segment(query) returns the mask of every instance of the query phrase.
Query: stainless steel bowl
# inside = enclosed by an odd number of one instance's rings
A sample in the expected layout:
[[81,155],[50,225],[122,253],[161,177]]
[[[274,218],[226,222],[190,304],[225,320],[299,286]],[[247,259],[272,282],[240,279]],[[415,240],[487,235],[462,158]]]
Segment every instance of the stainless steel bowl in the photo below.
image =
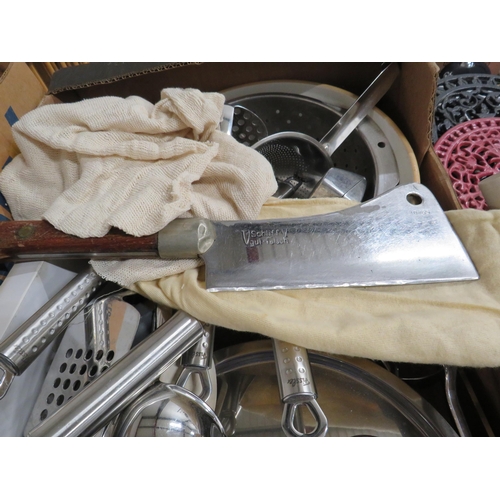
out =
[[[458,435],[445,419],[427,402],[405,383],[376,363],[365,359],[326,355],[309,350],[309,356],[318,395],[318,402],[326,415],[329,424],[327,436],[334,437],[363,436],[405,437],[418,436],[441,437]],[[285,436],[280,424],[283,411],[277,380],[271,340],[260,340],[237,345],[215,352],[215,360],[219,391],[216,410],[228,436]],[[303,428],[311,431],[317,423],[304,406],[304,410],[298,417]]]

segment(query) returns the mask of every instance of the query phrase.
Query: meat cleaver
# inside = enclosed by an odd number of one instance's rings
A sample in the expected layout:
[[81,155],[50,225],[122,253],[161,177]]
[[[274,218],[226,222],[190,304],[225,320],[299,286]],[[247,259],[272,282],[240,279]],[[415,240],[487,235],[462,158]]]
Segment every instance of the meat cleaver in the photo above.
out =
[[249,221],[212,221],[200,218],[175,219],[158,233],[150,236],[133,237],[115,229],[102,238],[80,238],[58,231],[45,221],[14,221],[0,223],[0,257],[5,261],[50,260],[58,258],[124,259],[137,258],[160,258],[169,259],[202,257],[206,266],[206,288],[210,291],[235,291],[393,285],[474,280],[479,278],[473,263],[434,196],[424,185],[414,183],[396,187],[378,197],[350,208],[328,214],[298,218]]

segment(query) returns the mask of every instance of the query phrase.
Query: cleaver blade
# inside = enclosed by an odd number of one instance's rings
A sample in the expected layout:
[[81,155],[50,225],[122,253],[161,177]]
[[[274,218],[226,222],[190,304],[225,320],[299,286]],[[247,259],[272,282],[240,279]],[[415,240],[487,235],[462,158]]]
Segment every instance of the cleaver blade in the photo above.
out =
[[291,219],[253,221],[215,222],[216,241],[202,256],[206,266],[206,288],[210,291],[236,291],[396,285],[476,280],[479,276],[467,252],[432,193],[423,185],[414,183],[397,187],[381,196],[351,208],[323,215]]
[[126,234],[114,228],[104,237],[81,238],[58,231],[46,221],[8,221],[0,224],[0,261],[52,260],[61,258],[124,259],[138,258],[189,259],[200,257],[204,260],[206,287],[209,291],[232,291],[396,285],[474,280],[479,276],[467,252],[432,193],[420,183],[398,186],[376,198],[347,209],[327,214],[300,218],[248,221],[212,221],[201,218],[178,218],[156,234],[137,237]]

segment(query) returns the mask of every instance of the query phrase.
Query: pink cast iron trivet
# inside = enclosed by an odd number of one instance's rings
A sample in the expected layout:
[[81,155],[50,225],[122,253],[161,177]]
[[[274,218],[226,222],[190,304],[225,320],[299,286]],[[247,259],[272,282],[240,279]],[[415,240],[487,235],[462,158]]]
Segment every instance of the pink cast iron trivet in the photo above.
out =
[[487,210],[488,208],[478,186],[479,181],[500,171],[500,118],[481,118],[468,121],[455,126],[443,134],[434,145],[435,151],[443,165],[447,170],[460,203],[463,208],[469,208]]

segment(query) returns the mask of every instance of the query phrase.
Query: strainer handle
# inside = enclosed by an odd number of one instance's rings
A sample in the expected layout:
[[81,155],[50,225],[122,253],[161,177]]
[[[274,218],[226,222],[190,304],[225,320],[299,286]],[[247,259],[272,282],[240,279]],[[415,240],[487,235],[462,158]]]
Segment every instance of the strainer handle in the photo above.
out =
[[350,107],[320,142],[331,156],[335,151],[366,116],[376,105],[389,89],[399,74],[399,68],[398,63],[393,62],[386,65],[375,79]]

